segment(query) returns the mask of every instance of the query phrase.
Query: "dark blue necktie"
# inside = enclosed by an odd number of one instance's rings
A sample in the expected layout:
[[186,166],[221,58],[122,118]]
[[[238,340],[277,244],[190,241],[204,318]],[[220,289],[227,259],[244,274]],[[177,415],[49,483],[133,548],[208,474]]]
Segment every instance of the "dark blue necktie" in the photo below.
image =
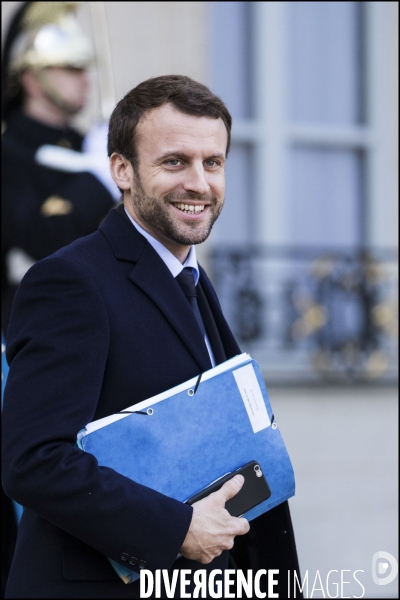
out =
[[204,325],[199,308],[197,300],[197,293],[192,270],[190,267],[185,267],[181,272],[175,279],[180,286],[190,305],[193,311],[201,331],[204,338],[206,334]]

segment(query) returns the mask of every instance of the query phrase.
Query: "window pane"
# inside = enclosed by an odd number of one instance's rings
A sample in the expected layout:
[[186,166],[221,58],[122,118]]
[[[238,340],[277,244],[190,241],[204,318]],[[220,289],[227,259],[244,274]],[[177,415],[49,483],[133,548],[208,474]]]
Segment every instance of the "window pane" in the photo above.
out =
[[250,18],[251,2],[210,2],[211,36],[211,51],[209,57],[210,62],[212,87],[213,92],[220,96],[227,105],[233,117],[240,118],[246,118],[251,116],[251,84],[250,31]]
[[290,152],[290,169],[288,218],[290,223],[290,239],[293,244],[329,246],[338,245],[352,247],[362,242],[362,156],[359,152],[326,149],[320,148],[314,149],[298,147]]
[[361,52],[361,32],[362,2],[286,2],[287,17],[288,63],[289,70],[288,79],[288,94],[289,118],[295,121],[330,124],[353,124],[362,121],[361,97],[362,75]]

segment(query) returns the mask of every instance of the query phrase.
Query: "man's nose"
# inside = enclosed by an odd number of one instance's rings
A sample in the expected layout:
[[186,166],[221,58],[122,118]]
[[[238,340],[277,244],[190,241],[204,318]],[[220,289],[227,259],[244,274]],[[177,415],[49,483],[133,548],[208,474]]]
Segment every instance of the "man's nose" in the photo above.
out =
[[186,191],[190,191],[194,192],[198,194],[208,194],[210,191],[210,187],[208,183],[206,177],[206,173],[203,164],[195,164],[190,166],[190,168],[186,170],[184,179],[183,186]]

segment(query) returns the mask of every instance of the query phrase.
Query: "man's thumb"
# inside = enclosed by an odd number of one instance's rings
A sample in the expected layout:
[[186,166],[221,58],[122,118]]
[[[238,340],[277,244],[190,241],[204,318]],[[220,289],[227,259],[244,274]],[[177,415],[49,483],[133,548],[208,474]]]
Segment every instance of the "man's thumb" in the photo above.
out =
[[233,497],[239,492],[242,487],[244,483],[244,477],[238,474],[224,484],[217,493],[221,495],[223,499],[224,503]]

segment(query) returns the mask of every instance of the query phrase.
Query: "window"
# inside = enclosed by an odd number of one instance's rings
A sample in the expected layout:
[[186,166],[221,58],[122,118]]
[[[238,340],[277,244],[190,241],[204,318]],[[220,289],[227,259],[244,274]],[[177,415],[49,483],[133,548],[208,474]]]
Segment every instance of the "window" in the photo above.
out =
[[[312,272],[314,263],[331,252],[336,261],[331,274],[332,278],[348,277],[350,262],[354,271],[370,272],[361,249],[373,249],[386,289],[377,288],[374,302],[387,303],[390,314],[396,314],[392,292],[395,287],[392,268],[396,261],[395,247],[396,197],[393,122],[398,109],[393,105],[390,113],[390,80],[396,49],[389,47],[393,38],[393,3],[387,2],[210,2],[211,41],[210,46],[211,86],[226,102],[234,118],[231,155],[227,167],[226,206],[210,237],[215,280],[231,325],[245,347],[267,368],[273,364],[273,373],[293,371],[295,378],[315,376],[315,360],[321,358],[321,343],[334,345],[340,337],[344,341],[333,360],[342,361],[344,370],[358,360],[361,365],[357,372],[364,373],[372,353],[385,353],[383,372],[389,373],[396,346],[395,339],[383,340],[383,330],[377,330],[374,342],[362,345],[360,340],[372,318],[373,307],[365,308],[365,286],[372,286],[372,280],[360,285],[356,294],[341,295],[334,307],[321,306]],[[313,313],[315,321],[308,334],[300,340],[289,336],[294,321],[309,318]],[[348,332],[338,333],[339,322],[335,315],[342,310],[348,314]],[[308,278],[309,282],[302,308],[293,300]]]

